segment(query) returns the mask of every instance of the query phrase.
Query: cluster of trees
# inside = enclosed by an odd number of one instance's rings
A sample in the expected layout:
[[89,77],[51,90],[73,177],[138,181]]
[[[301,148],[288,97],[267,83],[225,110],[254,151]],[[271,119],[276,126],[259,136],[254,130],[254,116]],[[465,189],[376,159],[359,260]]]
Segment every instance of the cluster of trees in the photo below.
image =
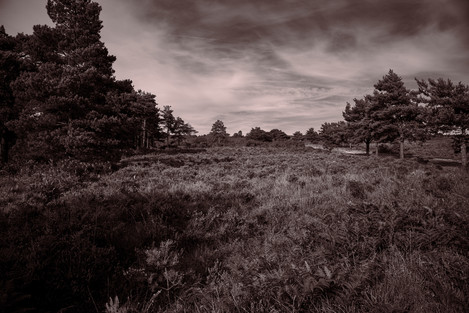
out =
[[[451,80],[437,79],[420,80],[416,79],[418,90],[411,90],[405,87],[401,77],[391,70],[375,84],[373,93],[365,96],[360,99],[355,99],[353,104],[347,103],[343,113],[344,121],[323,123],[318,133],[311,127],[304,135],[298,131],[291,136],[278,129],[267,131],[255,126],[245,137],[241,131],[233,134],[231,138],[242,138],[265,142],[271,142],[291,140],[298,141],[320,142],[327,148],[348,144],[364,143],[366,148],[366,154],[370,155],[370,147],[372,143],[376,143],[376,154],[380,144],[398,142],[400,158],[404,158],[404,145],[406,141],[423,141],[433,135],[440,133],[451,134],[454,142],[455,152],[461,152],[462,166],[467,167],[467,154],[469,139],[467,132],[469,128],[469,86],[462,83],[454,84]],[[216,120],[209,135],[211,142],[217,144],[226,143],[229,136],[222,121]]]
[[173,111],[170,106],[164,106],[162,112],[161,117],[164,133],[161,134],[160,138],[165,138],[166,146],[170,146],[174,143],[177,145],[179,145],[185,140],[189,137],[196,134],[197,132],[190,124],[185,122],[181,117],[176,117],[173,115]]
[[463,167],[467,165],[467,146],[468,140],[467,131],[469,127],[469,87],[461,83],[455,84],[449,80],[437,79],[420,80],[416,79],[418,90],[410,90],[405,87],[401,77],[391,71],[374,85],[375,89],[371,95],[366,95],[361,99],[355,99],[353,104],[347,103],[343,115],[345,121],[333,123],[324,123],[321,127],[320,136],[324,143],[331,146],[347,143],[354,143],[363,142],[366,146],[366,153],[369,154],[371,142],[377,144],[398,141],[400,148],[400,157],[404,159],[404,145],[405,141],[425,140],[429,136],[439,133],[447,134],[452,132],[457,152],[461,151]]
[[[318,142],[320,138],[319,134],[312,128],[307,130],[306,134],[302,134],[300,131],[296,131],[292,136],[287,135],[286,133],[279,129],[273,129],[269,131],[265,131],[259,127],[254,127],[244,136],[241,131],[234,133],[230,138],[244,138],[248,140],[252,140],[264,142],[278,142],[290,140],[299,141],[303,141]],[[225,144],[230,136],[226,131],[226,128],[221,120],[217,120],[212,126],[212,128],[208,136],[210,137],[212,143],[221,144]]]
[[130,80],[116,80],[112,66],[116,58],[109,54],[100,36],[102,24],[99,18],[101,7],[91,0],[48,0],[46,8],[49,16],[56,26],[34,25],[32,35],[19,34],[13,37],[7,34],[4,27],[0,27],[0,138],[1,162],[6,163],[11,155],[32,159],[54,159],[68,157],[83,159],[101,157],[108,160],[118,156],[124,151],[133,148],[148,148],[159,140],[165,140],[169,144],[171,137],[180,142],[184,136],[194,133],[194,129],[178,117],[174,117],[169,106],[160,111],[153,95],[139,90],[135,90]]
[[[34,25],[32,35],[19,34],[13,37],[7,34],[4,27],[0,27],[0,161],[5,164],[11,156],[40,160],[57,159],[67,157],[82,159],[94,159],[100,157],[110,161],[129,149],[154,147],[158,142],[179,145],[188,137],[196,133],[192,126],[179,117],[174,116],[170,106],[159,109],[153,94],[134,89],[131,80],[116,80],[112,65],[116,58],[109,54],[100,37],[102,23],[99,18],[101,7],[91,0],[47,0],[47,11],[55,26]],[[455,84],[449,80],[417,80],[418,90],[408,90],[397,74],[391,71],[376,83],[373,93],[346,105],[343,115],[345,121],[323,124],[318,133],[311,127],[304,135],[299,131],[290,136],[278,129],[267,131],[255,126],[245,137],[240,131],[231,137],[268,142],[274,142],[290,140],[299,141],[322,142],[329,147],[346,143],[365,142],[367,155],[372,143],[400,142],[400,158],[404,158],[404,141],[423,140],[431,133],[456,131],[454,140],[462,156],[463,165],[467,165],[467,151],[469,120],[469,87],[461,83]],[[229,136],[222,121],[217,119],[207,137],[211,144],[224,144]]]

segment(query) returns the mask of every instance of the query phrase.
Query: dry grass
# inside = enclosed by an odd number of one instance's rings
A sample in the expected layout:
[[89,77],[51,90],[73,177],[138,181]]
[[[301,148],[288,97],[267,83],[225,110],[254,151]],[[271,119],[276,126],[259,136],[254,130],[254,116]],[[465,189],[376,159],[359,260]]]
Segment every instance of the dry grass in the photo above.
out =
[[[382,158],[334,154],[303,148],[238,147],[234,148],[214,148],[196,153],[154,154],[127,158],[120,170],[81,181],[80,189],[72,186],[81,177],[64,170],[50,169],[39,174],[33,171],[5,179],[0,191],[9,201],[1,217],[2,229],[1,253],[10,255],[0,263],[6,270],[1,279],[6,282],[18,278],[21,265],[26,267],[21,276],[28,283],[39,280],[42,287],[67,289],[66,298],[59,304],[32,296],[31,304],[58,310],[70,304],[77,310],[94,309],[93,300],[101,311],[118,312],[462,312],[468,311],[469,235],[469,176],[457,168],[444,168],[411,160],[401,161],[391,157]],[[65,278],[77,285],[72,288],[60,280],[53,284],[42,282],[68,270]],[[27,290],[10,287],[5,297],[15,293],[36,291],[34,286]],[[43,260],[50,251],[64,260]],[[25,224],[36,223],[41,226],[21,232]],[[27,252],[17,254],[15,247]],[[62,225],[57,232],[52,225]],[[48,266],[61,269],[53,272]]]

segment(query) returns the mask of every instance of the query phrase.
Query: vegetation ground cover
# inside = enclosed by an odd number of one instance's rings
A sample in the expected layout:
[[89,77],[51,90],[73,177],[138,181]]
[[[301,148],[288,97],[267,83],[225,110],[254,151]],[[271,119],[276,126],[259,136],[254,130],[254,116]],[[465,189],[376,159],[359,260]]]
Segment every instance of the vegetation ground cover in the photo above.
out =
[[105,312],[466,312],[469,307],[468,289],[469,257],[469,176],[457,167],[444,167],[411,159],[400,160],[390,156],[370,157],[333,153],[300,147],[262,147],[224,147],[167,153],[155,153],[125,158],[118,169],[105,164],[90,165],[73,161],[62,161],[55,165],[23,166],[18,173],[1,177],[0,254],[1,306],[10,311],[31,308],[40,311]]

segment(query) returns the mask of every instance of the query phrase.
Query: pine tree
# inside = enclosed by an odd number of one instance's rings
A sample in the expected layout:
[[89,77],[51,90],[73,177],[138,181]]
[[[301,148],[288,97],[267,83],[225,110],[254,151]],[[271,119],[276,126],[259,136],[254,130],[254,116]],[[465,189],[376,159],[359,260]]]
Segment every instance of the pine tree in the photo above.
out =
[[[398,135],[394,128],[390,128],[387,123],[376,118],[380,110],[385,109],[378,103],[373,103],[373,99],[371,95],[366,95],[361,99],[353,99],[354,103],[353,105],[347,102],[343,115],[344,119],[347,123],[347,127],[349,132],[349,140],[353,143],[365,142],[366,155],[370,155],[370,145],[375,140],[377,148],[380,142],[393,141]],[[378,149],[376,149],[376,154],[378,153]]]
[[259,141],[270,142],[272,141],[272,137],[270,133],[265,131],[259,127],[253,127],[250,132],[246,134],[246,139],[255,140]]
[[18,43],[16,39],[6,34],[4,26],[0,26],[0,163],[7,163],[8,161],[10,148],[14,145],[16,136],[14,132],[7,126],[8,122],[16,118],[18,113],[14,104],[14,100],[13,91],[10,85],[20,74],[21,64],[20,59],[16,50]]
[[170,138],[173,133],[174,133],[175,129],[176,118],[175,118],[173,114],[173,109],[172,111],[171,106],[164,106],[163,109],[162,113],[163,125],[165,129],[166,135],[166,145],[169,146],[170,144]]
[[89,154],[98,154],[96,150],[100,150],[100,154],[106,154],[112,146],[116,147],[119,143],[117,139],[107,140],[102,135],[113,124],[118,122],[113,109],[107,105],[105,96],[113,82],[112,62],[116,58],[109,56],[100,39],[101,22],[99,18],[100,8],[98,4],[83,0],[71,1],[51,1],[47,3],[48,14],[57,27],[35,26],[32,35],[23,38],[23,50],[34,65],[34,70],[23,72],[14,83],[15,101],[21,109],[19,119],[13,123],[23,142],[23,147],[32,157],[55,158],[67,155],[76,156],[85,156]]
[[291,139],[295,141],[303,141],[304,139],[304,135],[299,131],[295,131],[297,132],[294,132]]
[[271,139],[272,137],[272,141],[277,141],[288,140],[289,138],[289,137],[286,133],[281,130],[277,129],[273,129],[269,132]]
[[307,130],[305,135],[305,139],[312,143],[317,143],[320,139],[320,137],[317,131],[312,127]]
[[160,111],[155,100],[155,95],[140,90],[134,91],[130,81],[119,81],[121,86],[129,85],[125,88],[117,88],[106,95],[106,102],[110,104],[119,115],[121,123],[113,133],[107,133],[119,139],[120,144],[127,147],[144,148],[149,148],[153,146],[155,141],[161,138],[162,135]]
[[438,131],[448,132],[454,130],[460,134],[453,136],[453,140],[460,146],[462,166],[467,168],[467,145],[469,141],[469,137],[468,133],[469,127],[469,87],[460,82],[455,84],[450,80],[444,80],[440,78],[436,80],[428,79],[428,82],[416,79],[421,97],[421,101],[427,103],[429,108],[428,121],[430,126],[434,127]]
[[371,98],[372,104],[372,119],[375,124],[371,126],[375,128],[375,136],[380,137],[381,142],[385,140],[392,141],[396,136],[399,141],[400,149],[400,158],[404,159],[404,144],[405,140],[412,140],[423,139],[423,109],[419,107],[416,98],[416,93],[406,88],[401,78],[391,70],[386,75],[374,85],[375,89]]
[[242,131],[240,130],[237,132],[233,133],[232,137],[235,138],[242,138],[244,137]]
[[58,39],[57,46],[58,53],[66,64],[73,68],[81,68],[87,70],[94,69],[100,74],[107,78],[111,77],[114,72],[112,65],[115,60],[114,56],[109,55],[106,48],[101,40],[100,32],[102,28],[102,22],[99,18],[101,8],[98,3],[88,0],[49,0],[46,7],[49,16],[56,26],[55,31]]
[[149,145],[148,126],[149,119],[155,119],[158,114],[153,96],[145,95],[134,91],[131,81],[116,81],[112,67],[115,57],[109,54],[100,38],[102,23],[99,18],[101,7],[96,3],[89,0],[48,0],[47,11],[56,27],[34,26],[34,32],[31,36],[18,35],[24,59],[30,60],[30,69],[22,72],[12,85],[16,104],[19,110],[18,118],[10,123],[21,140],[21,145],[17,145],[22,154],[34,158],[61,158],[67,156],[84,159],[90,159],[98,157],[107,159],[117,157],[121,150],[132,147],[135,143],[135,138],[140,136],[143,141],[138,145],[143,146]]
[[192,136],[190,135],[194,134],[198,132],[190,125],[191,124],[185,123],[183,119],[179,117],[176,117],[174,127],[174,136],[176,140],[178,145],[181,145],[181,142],[188,136]]
[[219,145],[227,139],[229,135],[226,131],[226,128],[221,120],[217,120],[212,126],[211,130],[209,134],[213,141],[218,143],[217,144]]
[[322,124],[319,133],[323,145],[326,149],[331,150],[335,147],[340,146],[348,141],[348,137],[347,126],[343,120],[338,122],[331,122],[333,123],[326,122]]

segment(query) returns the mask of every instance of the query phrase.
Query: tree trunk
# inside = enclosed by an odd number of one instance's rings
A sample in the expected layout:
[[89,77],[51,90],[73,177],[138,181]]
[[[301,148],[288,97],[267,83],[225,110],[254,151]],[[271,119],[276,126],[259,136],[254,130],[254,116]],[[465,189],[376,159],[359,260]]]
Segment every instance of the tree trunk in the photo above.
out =
[[376,142],[375,151],[376,156],[378,156],[379,152],[379,144],[380,143]]
[[8,150],[7,143],[5,138],[2,133],[2,135],[0,143],[0,151],[1,161],[0,163],[7,163],[8,161]]
[[402,139],[401,138],[399,143],[400,147],[400,159],[404,159],[404,140]]
[[366,147],[366,155],[369,156],[370,152],[370,141],[368,140],[365,141]]
[[462,166],[463,168],[467,168],[467,149],[465,139],[464,137],[461,144],[461,156]]
[[142,148],[148,148],[146,147],[147,143],[146,128],[146,119],[143,120],[142,131]]

